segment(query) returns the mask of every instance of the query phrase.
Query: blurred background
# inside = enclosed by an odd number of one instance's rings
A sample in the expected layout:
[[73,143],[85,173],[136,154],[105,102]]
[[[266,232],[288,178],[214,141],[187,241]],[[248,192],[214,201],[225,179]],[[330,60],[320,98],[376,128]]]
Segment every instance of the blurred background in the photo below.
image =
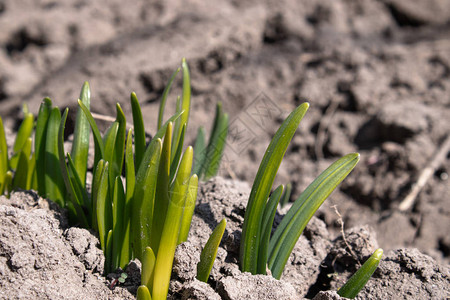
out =
[[[82,82],[89,81],[92,92],[91,111],[108,116],[115,116],[115,103],[119,101],[131,121],[129,97],[133,90],[141,102],[147,130],[150,135],[155,132],[160,97],[169,77],[185,56],[191,69],[192,103],[188,139],[192,144],[198,125],[210,128],[216,103],[222,101],[224,110],[230,114],[230,132],[220,174],[225,177],[252,182],[269,141],[287,114],[300,103],[308,101],[311,106],[289,147],[275,183],[293,183],[293,201],[315,177],[338,157],[354,151],[361,152],[361,161],[353,172],[325,203],[317,214],[336,235],[341,228],[334,205],[342,216],[346,229],[359,224],[370,224],[376,232],[380,246],[386,250],[399,247],[414,247],[442,262],[449,263],[450,239],[449,133],[450,125],[450,2],[446,0],[383,0],[185,1],[88,1],[0,0],[0,115],[13,133],[22,118],[21,107],[26,102],[33,113],[37,113],[42,98],[48,95],[59,108],[70,107],[73,119]],[[176,96],[180,94],[181,82],[178,78],[170,97],[166,117],[174,110]],[[414,186],[422,187],[414,195]],[[431,176],[423,177],[425,169]]]

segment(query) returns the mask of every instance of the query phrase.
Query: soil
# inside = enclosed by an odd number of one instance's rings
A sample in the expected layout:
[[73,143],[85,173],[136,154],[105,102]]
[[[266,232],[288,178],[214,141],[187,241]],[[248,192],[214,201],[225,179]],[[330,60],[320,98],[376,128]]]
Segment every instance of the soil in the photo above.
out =
[[[197,126],[211,127],[212,115],[217,101],[222,101],[224,109],[230,114],[230,133],[220,173],[222,177],[252,182],[268,143],[285,116],[298,104],[308,100],[311,106],[287,152],[276,179],[277,184],[293,183],[292,202],[319,173],[340,156],[356,151],[361,153],[361,161],[352,173],[324,204],[316,215],[326,226],[323,231],[321,252],[308,244],[316,256],[311,261],[296,255],[292,257],[298,265],[313,263],[305,273],[292,272],[309,284],[302,287],[291,284],[298,295],[312,297],[316,291],[337,287],[340,279],[332,278],[322,287],[322,277],[330,271],[330,251],[341,234],[340,213],[346,229],[370,226],[371,237],[375,232],[377,244],[385,250],[387,263],[376,272],[374,283],[379,281],[385,288],[408,283],[412,289],[405,289],[405,298],[440,297],[435,290],[424,285],[438,279],[428,273],[434,270],[448,280],[448,269],[422,267],[434,259],[442,266],[448,266],[450,259],[450,238],[449,183],[450,161],[447,149],[411,207],[405,211],[397,209],[449,138],[450,129],[450,4],[445,0],[412,1],[400,0],[220,1],[91,1],[77,0],[55,1],[26,1],[0,0],[0,115],[11,130],[16,130],[21,118],[21,106],[25,101],[35,114],[43,97],[49,95],[57,106],[71,108],[73,120],[80,87],[85,80],[89,81],[92,89],[92,111],[114,117],[114,104],[119,101],[130,121],[131,111],[128,99],[131,91],[135,91],[142,104],[147,133],[154,134],[160,97],[170,75],[185,56],[190,66],[192,83],[192,107],[187,142],[193,143]],[[246,201],[242,202],[215,219],[212,225],[223,217],[241,220]],[[226,238],[224,251],[235,253],[240,232],[238,225]],[[234,281],[212,274],[220,296],[224,296]],[[166,116],[171,113],[182,84],[178,79],[173,90]],[[206,286],[194,281],[181,294],[209,290]],[[378,294],[370,286],[364,296],[369,298],[391,298],[390,294]],[[211,211],[208,205],[200,202],[196,213]],[[193,236],[204,239],[208,233],[200,228]],[[404,271],[398,277],[390,278],[394,269]],[[351,263],[345,263],[346,272],[351,272]],[[229,267],[229,275],[238,270]],[[414,247],[419,250],[397,250]]]

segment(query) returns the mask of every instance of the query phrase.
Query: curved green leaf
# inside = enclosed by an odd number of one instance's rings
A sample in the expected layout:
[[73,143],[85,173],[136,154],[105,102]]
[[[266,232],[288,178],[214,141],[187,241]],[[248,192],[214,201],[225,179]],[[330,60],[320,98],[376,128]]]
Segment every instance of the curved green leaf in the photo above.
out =
[[216,116],[217,120],[215,122],[213,130],[210,138],[204,163],[202,172],[204,175],[204,180],[208,180],[216,175],[219,169],[220,163],[224,150],[226,144],[226,140],[228,132],[228,125],[229,119],[228,114],[224,114],[221,109],[221,103],[218,103]]
[[23,149],[19,153],[17,167],[17,169],[14,176],[12,184],[12,188],[15,190],[20,188],[21,189],[25,189],[27,188],[28,174],[28,163],[31,151],[32,143],[32,139],[28,137],[26,141],[25,141]]
[[151,298],[149,290],[145,285],[142,285],[138,287],[137,294],[137,300],[152,300],[152,296]]
[[104,159],[105,154],[104,153],[104,144],[96,123],[90,112],[90,110],[80,101],[82,100],[78,100],[78,103],[80,107],[84,113],[91,127],[93,134],[94,138],[95,152],[94,165],[95,167],[100,159]]
[[0,119],[0,195],[2,195],[4,190],[4,182],[6,173],[8,170],[8,152],[6,139],[3,122],[1,116]]
[[132,258],[130,244],[131,217],[132,203],[132,199],[134,194],[135,184],[135,171],[133,158],[132,139],[132,131],[131,128],[128,132],[126,144],[125,164],[126,170],[126,183],[125,206],[123,230],[124,234],[122,247],[120,257],[120,266],[123,270]]
[[106,257],[107,249],[107,234],[111,227],[112,210],[110,203],[108,203],[107,199],[109,187],[108,186],[108,175],[109,163],[104,161],[104,165],[97,190],[96,203],[96,208],[97,220],[99,236],[101,247]]
[[123,234],[124,236],[123,227],[124,222],[125,198],[125,194],[121,178],[118,175],[115,180],[114,186],[113,199],[113,228],[112,226],[113,233],[112,256],[112,268],[113,270],[119,267],[120,261],[120,255],[123,243]]
[[52,101],[48,98],[44,98],[43,102],[41,103],[38,116],[36,125],[35,138],[35,144],[36,166],[36,172],[38,191],[39,195],[45,196],[45,172],[46,168],[45,159],[45,152],[46,138],[48,119],[50,115],[52,107]]
[[280,164],[288,146],[300,122],[309,107],[309,103],[303,103],[294,110],[286,119],[276,133],[268,147],[259,168],[250,194],[248,204],[246,209],[242,233],[240,252],[240,258],[241,270],[244,272],[250,272],[256,275],[261,231],[261,221],[266,202],[268,198],[275,177]]
[[16,170],[21,151],[25,144],[27,140],[31,135],[34,127],[34,118],[33,114],[29,113],[25,113],[24,119],[21,124],[18,131],[13,148],[13,155],[9,162],[11,170]]
[[266,269],[267,265],[269,244],[270,236],[277,207],[282,194],[284,189],[283,185],[280,185],[270,196],[265,208],[262,220],[262,231],[258,257],[258,265],[257,270],[258,274],[266,274]]
[[377,268],[380,262],[381,258],[383,254],[383,250],[379,247],[371,256],[362,266],[347,282],[344,286],[339,289],[337,293],[342,297],[353,299],[356,297],[359,292],[365,285],[371,277]]
[[[80,181],[72,162],[72,175],[71,177],[65,161],[64,150],[64,136],[65,126],[67,118],[68,112],[68,108],[66,108],[61,119],[58,131],[58,160],[59,164],[58,168],[61,172],[61,176],[65,185],[68,197],[71,200],[72,206],[68,206],[68,210],[73,210],[72,212],[83,227],[88,228],[89,223],[88,222],[81,206],[84,189],[83,188]],[[68,154],[70,162],[70,155]]]
[[201,175],[202,166],[206,156],[206,132],[203,126],[200,126],[198,129],[197,135],[194,147],[194,159],[193,163],[192,174],[197,174],[201,179],[202,173]]
[[[89,148],[90,126],[88,121],[83,111],[79,108],[77,111],[75,126],[74,131],[74,137],[72,145],[71,154],[73,158],[74,165],[81,182],[84,189],[86,185],[86,179],[88,156]],[[90,109],[90,89],[87,80],[83,85],[80,94],[80,99],[87,109]]]
[[193,156],[193,151],[192,147],[188,147],[185,152],[181,160],[180,166],[172,189],[171,188],[170,200],[162,234],[155,266],[153,286],[152,294],[153,299],[160,300],[166,299],[168,291],[174,255],[177,244],[181,223],[185,202],[186,195],[191,171]]
[[134,139],[136,162],[136,166],[139,167],[143,157],[145,150],[146,142],[146,138],[145,134],[144,123],[141,108],[139,102],[135,93],[133,92],[130,97],[131,101],[132,112],[134,129]]
[[146,247],[143,254],[142,265],[141,280],[141,284],[146,286],[150,289],[152,289],[153,282],[154,268],[156,260],[155,255],[151,247]]
[[222,220],[217,226],[212,233],[201,253],[199,262],[197,265],[197,279],[204,282],[207,282],[215,260],[217,255],[218,248],[222,239],[226,226],[226,219],[222,219]]
[[186,197],[185,206],[181,223],[179,236],[178,239],[178,244],[187,241],[191,224],[192,218],[194,212],[198,189],[198,176],[195,174],[191,176],[188,184],[188,188]]
[[279,279],[291,252],[303,230],[313,215],[325,200],[337,186],[351,171],[355,167],[359,160],[359,153],[354,153],[345,156],[339,159],[324,171],[313,181],[295,202],[283,219],[277,228],[270,242],[269,249],[269,267],[274,278]]
[[151,244],[151,233],[152,227],[156,185],[162,145],[161,139],[158,138],[155,142],[150,143],[148,162],[145,157],[137,174],[134,195],[132,203],[132,210],[131,231],[132,245],[135,257],[141,259],[146,247]]
[[46,198],[58,203],[61,207],[65,207],[65,203],[64,196],[65,192],[64,185],[65,185],[63,176],[59,161],[59,151],[58,147],[59,129],[61,121],[61,115],[58,108],[54,107],[51,111],[48,122],[46,136],[45,159],[45,184]]
[[[158,250],[166,215],[169,202],[169,188],[170,180],[169,182],[170,170],[170,159],[172,135],[172,129],[173,131],[172,123],[169,123],[167,127],[163,145],[161,155],[158,173],[158,177],[156,189],[156,195],[155,202],[154,211],[159,212],[154,215],[152,227],[151,241],[151,245],[152,249]],[[155,254],[157,255],[157,251]]]

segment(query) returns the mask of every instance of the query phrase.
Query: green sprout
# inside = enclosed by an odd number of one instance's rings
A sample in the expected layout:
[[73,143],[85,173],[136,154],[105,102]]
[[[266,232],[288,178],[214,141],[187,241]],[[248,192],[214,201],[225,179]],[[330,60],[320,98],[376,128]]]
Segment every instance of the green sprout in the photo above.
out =
[[217,226],[212,233],[201,253],[199,262],[197,265],[197,279],[204,282],[207,282],[215,260],[220,242],[221,242],[226,226],[226,219],[223,219]]
[[338,294],[342,297],[348,298],[353,300],[359,292],[365,285],[371,277],[377,268],[380,262],[381,258],[383,254],[383,250],[380,248],[376,250],[369,258],[345,284],[338,290]]
[[305,227],[315,212],[336,187],[350,172],[356,166],[360,155],[356,153],[345,156],[334,163],[321,174],[301,195],[294,203],[277,228],[271,238],[269,237],[273,222],[273,217],[284,187],[278,187],[269,199],[269,194],[277,172],[287,148],[301,120],[310,106],[307,102],[297,107],[286,119],[276,133],[268,147],[258,170],[249,198],[242,231],[242,241],[240,249],[240,263],[242,271],[254,274],[265,274],[267,266],[271,271],[274,278],[279,279],[291,252]]
[[24,118],[20,126],[14,143],[12,156],[9,159],[5,132],[2,119],[0,117],[0,195],[6,193],[7,197],[12,190],[21,189],[35,189],[37,185],[35,171],[36,164],[35,155],[32,151],[32,141],[31,136],[34,126],[34,116],[28,112],[28,109],[25,105],[23,109]]

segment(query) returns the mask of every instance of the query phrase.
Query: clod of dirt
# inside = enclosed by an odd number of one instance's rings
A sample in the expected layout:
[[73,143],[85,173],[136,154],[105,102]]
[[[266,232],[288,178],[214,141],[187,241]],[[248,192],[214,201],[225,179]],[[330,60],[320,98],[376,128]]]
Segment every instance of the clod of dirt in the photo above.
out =
[[296,292],[292,285],[287,282],[277,280],[270,276],[260,275],[252,275],[249,273],[244,273],[237,276],[232,276],[223,278],[219,281],[218,288],[218,292],[221,294],[222,298],[227,300],[248,299],[254,300],[261,299],[281,299],[286,300],[291,299]]
[[[345,241],[341,236],[333,241],[323,221],[313,217],[295,246],[280,281],[268,275],[255,275],[240,272],[238,264],[238,248],[245,204],[248,198],[249,186],[244,183],[217,177],[200,185],[198,206],[195,212],[188,242],[181,244],[177,249],[174,261],[172,279],[170,283],[169,299],[304,299],[304,297],[318,299],[341,299],[335,292],[356,270],[357,260],[363,262],[378,245],[371,227],[355,227],[345,232]],[[11,199],[0,197],[0,299],[133,299],[140,279],[140,261],[132,261],[125,271],[129,276],[124,284],[117,284],[113,290],[108,287],[124,271],[120,270],[108,275],[110,282],[99,274],[104,260],[103,254],[98,248],[98,240],[87,230],[67,227],[67,216],[54,204],[38,197],[34,192],[18,192],[12,194]],[[399,249],[387,253],[381,262],[379,268],[359,295],[359,299],[391,299],[396,298],[445,299],[450,293],[449,267],[438,264],[430,257],[414,249]],[[200,251],[214,228],[224,215],[229,221],[207,284],[196,280],[196,266],[199,260]]]
[[120,288],[111,291],[107,286],[105,281],[96,270],[101,270],[104,259],[102,252],[97,248],[98,240],[86,230],[77,228],[70,228],[65,231],[65,223],[59,220],[67,220],[55,206],[40,198],[33,192],[16,192],[11,195],[11,200],[0,196],[0,299],[129,299],[135,298],[127,290]]

